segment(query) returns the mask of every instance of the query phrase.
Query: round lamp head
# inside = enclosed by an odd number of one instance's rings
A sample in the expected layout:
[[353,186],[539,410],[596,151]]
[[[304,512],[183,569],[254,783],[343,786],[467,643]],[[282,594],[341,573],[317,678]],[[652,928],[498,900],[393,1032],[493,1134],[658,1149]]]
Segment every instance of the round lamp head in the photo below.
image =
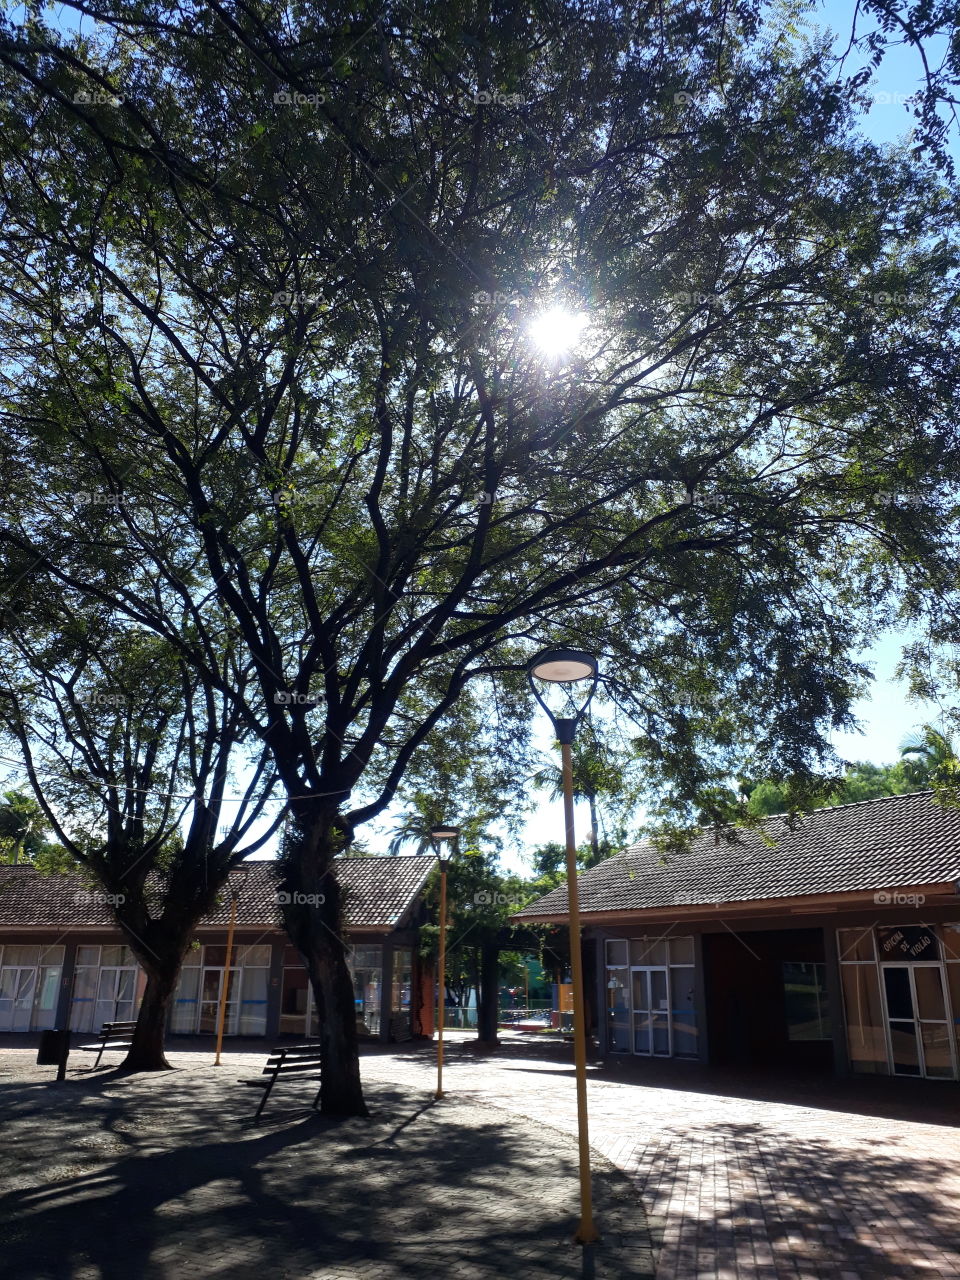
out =
[[[570,649],[544,650],[534,657],[528,667],[528,681],[533,694],[553,723],[560,743],[565,746],[573,743],[577,727],[591,701],[598,682],[599,666],[597,659],[587,652]],[[575,695],[572,687],[582,682],[589,682],[585,693],[581,688]],[[538,689],[538,681],[543,687]]]
[[433,841],[447,841],[455,839],[460,833],[459,827],[453,826],[446,824],[440,824],[430,829],[430,836]]
[[585,652],[568,649],[542,651],[530,663],[529,669],[530,677],[552,683],[573,683],[595,677],[598,667],[596,657]]

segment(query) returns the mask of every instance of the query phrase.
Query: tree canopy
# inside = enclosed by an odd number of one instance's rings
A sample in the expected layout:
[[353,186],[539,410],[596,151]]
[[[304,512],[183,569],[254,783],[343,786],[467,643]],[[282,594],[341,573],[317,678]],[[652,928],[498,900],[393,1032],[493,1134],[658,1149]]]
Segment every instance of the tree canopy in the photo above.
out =
[[[664,813],[724,816],[731,774],[804,773],[821,761],[864,676],[850,655],[892,615],[919,616],[934,593],[948,612],[956,606],[957,244],[953,188],[906,148],[878,148],[856,132],[863,77],[838,78],[832,51],[756,5],[646,4],[627,11],[596,3],[256,8],[93,1],[49,26],[37,12],[0,24],[0,298],[0,420],[11,443],[0,476],[14,500],[0,534],[5,607],[51,592],[100,604],[118,625],[161,638],[264,742],[292,810],[282,872],[315,906],[285,910],[286,925],[310,963],[319,1009],[342,1061],[351,1057],[352,1007],[332,859],[444,742],[461,775],[484,756],[508,779],[527,776],[526,660],[544,643],[570,643],[602,654],[601,707],[626,720]],[[578,343],[550,354],[531,341],[531,323],[554,311],[578,320]],[[359,1108],[359,1073],[342,1078],[329,1060],[323,1076],[346,1110]],[[241,648],[254,676],[240,685],[212,658],[227,643]]]
[[4,792],[0,804],[0,861],[9,863],[28,862],[47,873],[71,869],[73,863],[63,846],[50,839],[50,827],[42,808],[34,797],[25,791],[15,789]]

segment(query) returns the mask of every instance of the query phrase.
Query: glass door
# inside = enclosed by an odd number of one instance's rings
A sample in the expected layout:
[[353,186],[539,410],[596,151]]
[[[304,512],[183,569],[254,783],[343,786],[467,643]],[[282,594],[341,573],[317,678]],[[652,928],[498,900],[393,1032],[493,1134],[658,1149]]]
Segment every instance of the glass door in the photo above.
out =
[[0,1031],[28,1031],[31,1026],[36,980],[36,969],[32,967],[17,967],[4,967],[0,972]]
[[650,1013],[649,974],[646,969],[632,969],[632,980],[633,1034],[634,1038],[633,1051],[637,1054],[650,1054]]
[[[203,967],[202,974],[197,1030],[201,1033],[216,1034],[218,1025],[219,1009],[224,971],[222,967]],[[236,1034],[238,1013],[239,970],[232,966],[227,996],[224,1034]]]
[[643,967],[632,969],[634,1053],[652,1056],[670,1056],[670,1008],[666,967]]
[[136,969],[132,967],[106,966],[100,969],[97,995],[95,1007],[94,1026],[99,1029],[105,1022],[126,1021],[133,1021],[135,1016],[134,1007],[135,1003]]
[[607,968],[608,1035],[611,1052],[629,1053],[631,1049],[630,1010],[630,998],[628,972],[625,968],[618,969]]
[[651,1005],[650,1016],[653,1054],[657,1056],[670,1056],[671,1049],[670,1040],[670,1005],[668,993],[667,970],[663,968],[649,970]]
[[889,1045],[893,1074],[950,1079],[956,1079],[956,1065],[947,1012],[941,965],[903,964],[882,965]]

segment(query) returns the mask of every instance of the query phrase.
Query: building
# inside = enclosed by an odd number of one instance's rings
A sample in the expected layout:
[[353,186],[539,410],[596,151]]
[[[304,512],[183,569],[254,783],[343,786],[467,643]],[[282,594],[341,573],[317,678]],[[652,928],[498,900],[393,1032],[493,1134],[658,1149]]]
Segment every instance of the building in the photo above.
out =
[[[107,899],[78,875],[41,875],[30,865],[0,866],[0,1032],[43,1030],[68,1023],[76,1031],[91,1032],[106,1021],[134,1019],[147,980],[113,920]],[[423,891],[436,861],[432,856],[341,859],[337,864],[338,880],[346,889],[347,935],[360,1034],[382,1040],[399,1040],[433,1032],[433,977],[417,955],[418,926],[425,921]],[[317,1027],[306,970],[283,930],[271,862],[248,862],[248,875],[240,892],[226,1011],[225,1034],[247,1036],[312,1035]],[[185,957],[169,1025],[171,1034],[215,1033],[225,968],[229,899],[225,891],[220,906],[197,926],[195,942]]]
[[[711,1063],[820,1068],[837,1072],[956,1080],[960,1074],[960,810],[939,807],[929,791],[826,808],[792,820],[783,815],[765,820],[759,829],[720,833],[702,829],[685,852],[664,854],[650,842],[626,850],[583,873],[578,879],[585,948],[586,995],[602,1053],[696,1059]],[[513,918],[526,923],[567,921],[566,886],[533,903]]]

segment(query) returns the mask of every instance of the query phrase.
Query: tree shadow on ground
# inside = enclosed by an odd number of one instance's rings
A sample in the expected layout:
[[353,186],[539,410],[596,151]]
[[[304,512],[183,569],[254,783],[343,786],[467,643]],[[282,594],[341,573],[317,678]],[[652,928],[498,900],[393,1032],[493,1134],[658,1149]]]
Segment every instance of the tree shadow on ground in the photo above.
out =
[[[16,1148],[24,1153],[16,1183],[0,1197],[0,1243],[5,1280],[172,1280],[190,1274],[234,1280],[311,1276],[325,1267],[360,1270],[375,1263],[391,1278],[453,1274],[459,1266],[478,1278],[515,1274],[552,1280],[583,1276],[584,1252],[570,1243],[576,1220],[577,1152],[573,1142],[494,1109],[432,1101],[421,1092],[382,1085],[367,1087],[375,1114],[368,1120],[329,1120],[296,1108],[296,1094],[282,1101],[265,1126],[251,1127],[248,1091],[224,1087],[225,1078],[196,1071],[161,1076],[82,1079],[48,1094],[48,1108],[38,1108],[32,1085],[11,1090]],[[595,1179],[599,1208],[611,1225],[609,1240],[596,1253],[596,1276],[650,1277],[649,1243],[639,1205],[625,1177],[606,1166]]]
[[[691,1132],[682,1123],[665,1127],[646,1150],[636,1177],[645,1203],[666,1199],[671,1186],[690,1186],[691,1168],[709,1170],[716,1146],[730,1198],[719,1208],[694,1196],[685,1198],[680,1246],[688,1257],[701,1253],[728,1258],[730,1267],[754,1267],[752,1240],[767,1240],[778,1265],[812,1275],[848,1273],[871,1280],[928,1280],[930,1275],[960,1275],[960,1193],[954,1168],[904,1152],[891,1154],[888,1140],[879,1151],[778,1131],[774,1127],[744,1123],[720,1123]],[[951,1271],[942,1270],[944,1254],[953,1259]],[[660,1255],[670,1272],[674,1257]]]

